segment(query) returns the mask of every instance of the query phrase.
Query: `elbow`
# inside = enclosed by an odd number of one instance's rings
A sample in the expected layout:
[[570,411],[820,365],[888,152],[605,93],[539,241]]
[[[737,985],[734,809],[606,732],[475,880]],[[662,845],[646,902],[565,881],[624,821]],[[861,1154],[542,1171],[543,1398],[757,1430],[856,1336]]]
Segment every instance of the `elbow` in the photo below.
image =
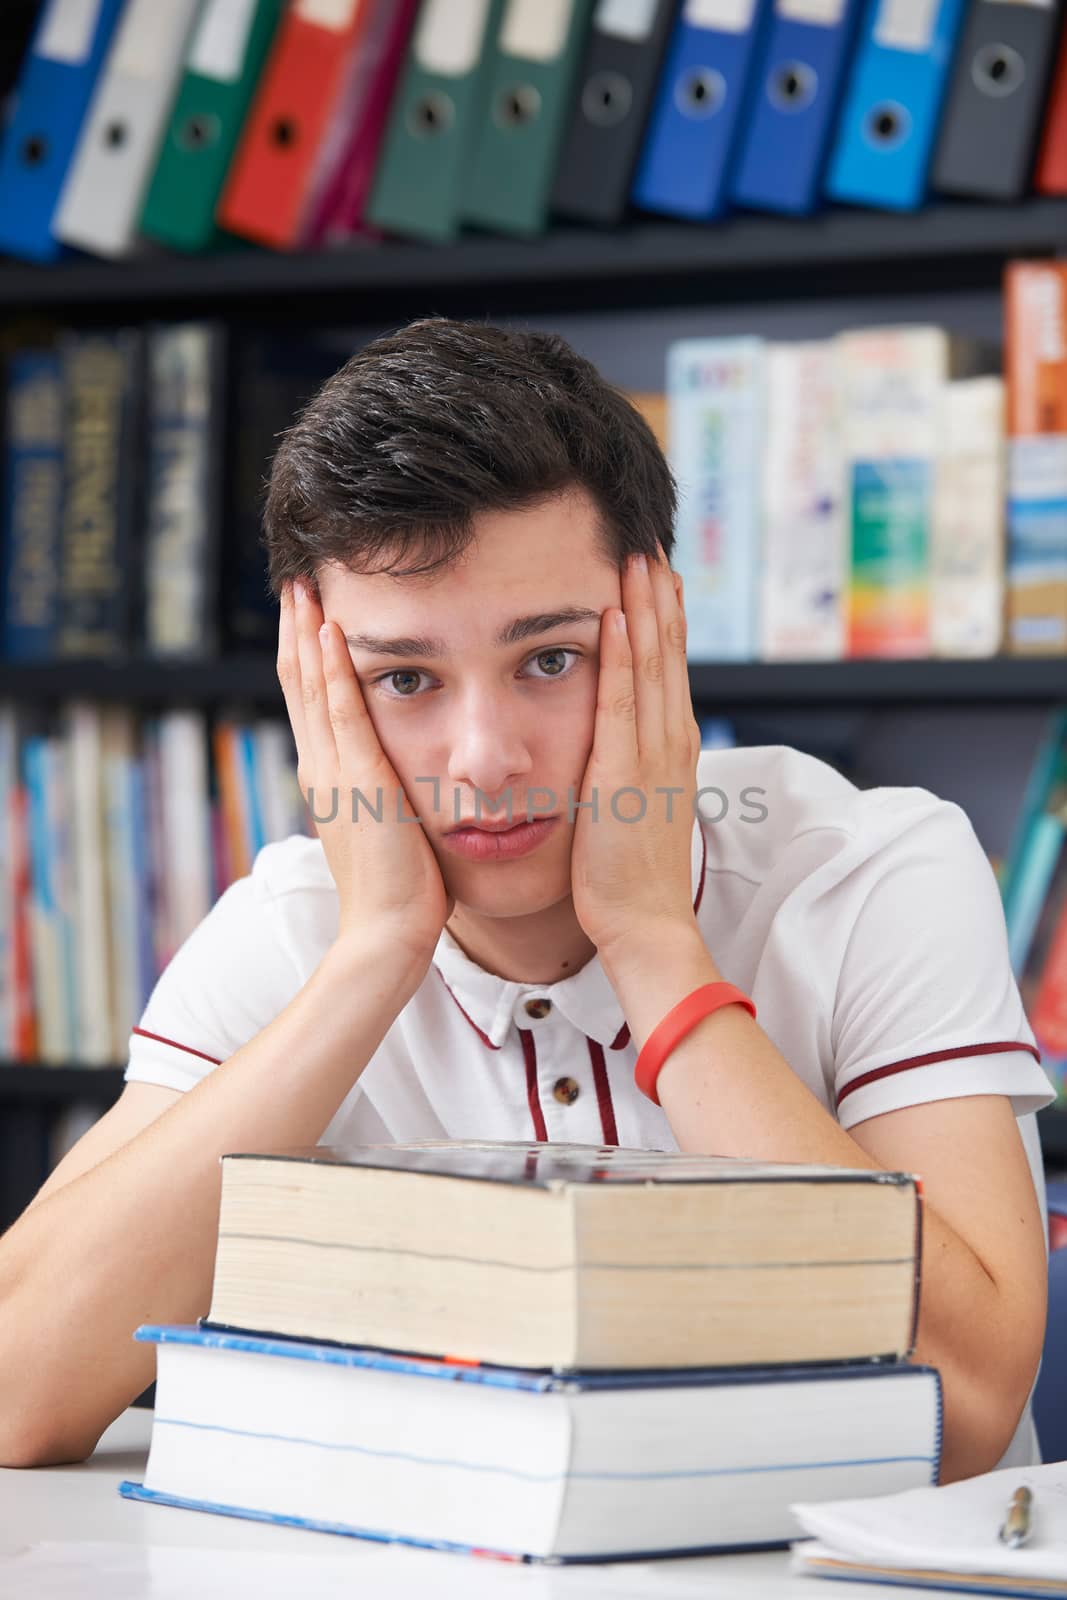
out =
[[28,1429],[6,1428],[0,1425],[0,1469],[25,1469],[83,1463],[91,1456],[96,1442],[74,1442]]
[[944,1444],[939,1483],[944,1484],[995,1470],[1009,1447],[1031,1393],[1040,1361],[1040,1345],[1021,1335],[998,1353],[990,1350],[984,1372],[977,1374],[943,1371],[945,1410]]

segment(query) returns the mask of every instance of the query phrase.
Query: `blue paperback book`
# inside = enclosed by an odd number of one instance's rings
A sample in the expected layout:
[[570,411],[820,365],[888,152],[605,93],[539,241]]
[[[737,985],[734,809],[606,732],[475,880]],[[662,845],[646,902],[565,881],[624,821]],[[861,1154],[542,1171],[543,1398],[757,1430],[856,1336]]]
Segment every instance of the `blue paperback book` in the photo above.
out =
[[156,1409],[145,1481],[119,1485],[127,1499],[356,1537],[527,1560],[593,1561],[786,1545],[799,1531],[789,1507],[794,1502],[883,1493],[937,1482],[943,1410],[938,1372],[912,1363],[555,1373],[397,1355],[373,1349],[233,1332],[199,1326],[142,1326],[134,1337],[157,1345]]

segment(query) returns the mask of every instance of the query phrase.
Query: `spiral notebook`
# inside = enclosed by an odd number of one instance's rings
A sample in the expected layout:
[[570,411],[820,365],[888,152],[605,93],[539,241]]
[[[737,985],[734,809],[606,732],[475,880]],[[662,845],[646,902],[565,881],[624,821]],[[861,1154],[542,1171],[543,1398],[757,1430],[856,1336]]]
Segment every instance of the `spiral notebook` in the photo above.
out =
[[[792,1545],[792,1571],[828,1578],[1006,1596],[1067,1596],[1067,1461],[1051,1464],[1003,1469],[942,1486],[911,1489],[891,1495],[811,1504],[795,1502],[790,1509],[811,1539]],[[1016,1488],[1027,1486],[1032,1494],[1031,1534],[1027,1542],[1013,1550],[999,1539],[999,1531]]]

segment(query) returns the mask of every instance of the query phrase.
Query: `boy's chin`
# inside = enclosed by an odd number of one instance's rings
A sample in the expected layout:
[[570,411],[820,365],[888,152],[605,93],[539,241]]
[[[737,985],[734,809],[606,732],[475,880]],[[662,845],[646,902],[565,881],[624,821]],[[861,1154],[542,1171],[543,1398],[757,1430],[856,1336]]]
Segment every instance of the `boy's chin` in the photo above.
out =
[[532,916],[547,911],[572,897],[569,874],[561,875],[559,882],[546,881],[544,870],[531,870],[526,881],[492,882],[492,873],[474,866],[467,866],[465,870],[449,872],[445,879],[449,894],[454,897],[456,910],[497,918],[516,918]]

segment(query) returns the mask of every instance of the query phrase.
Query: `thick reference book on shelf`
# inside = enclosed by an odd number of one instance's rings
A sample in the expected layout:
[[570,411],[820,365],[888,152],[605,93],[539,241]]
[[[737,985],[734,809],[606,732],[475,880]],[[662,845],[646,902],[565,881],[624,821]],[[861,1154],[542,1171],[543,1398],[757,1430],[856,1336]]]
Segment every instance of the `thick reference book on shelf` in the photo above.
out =
[[731,1366],[902,1359],[913,1349],[920,1263],[921,1188],[917,1177],[897,1173],[584,1145],[427,1141],[414,1143],[223,1156],[217,1252],[208,1326],[561,1371],[631,1367]]
[[569,1378],[523,1370],[397,1357],[370,1350],[234,1335],[192,1326],[143,1326],[134,1337],[157,1345],[157,1384],[152,1440],[143,1483],[122,1482],[124,1498],[353,1536],[531,1559],[600,1560],[786,1544],[801,1532],[790,1502],[860,1494],[883,1495],[936,1482],[941,1440],[941,1390],[937,1370],[917,1365],[586,1374]]

